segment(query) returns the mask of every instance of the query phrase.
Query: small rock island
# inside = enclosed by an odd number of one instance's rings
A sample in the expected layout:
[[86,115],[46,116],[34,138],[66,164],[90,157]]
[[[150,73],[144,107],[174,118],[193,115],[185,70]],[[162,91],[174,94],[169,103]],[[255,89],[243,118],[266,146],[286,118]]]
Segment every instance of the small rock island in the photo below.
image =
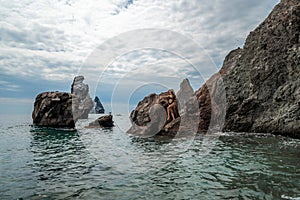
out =
[[78,76],[74,78],[71,88],[71,93],[63,92],[44,92],[38,95],[35,100],[33,114],[32,112],[33,123],[36,125],[50,127],[60,128],[65,127],[70,128],[74,128],[75,124],[78,119],[86,119],[88,116],[88,114],[93,107],[94,106],[93,101],[89,95],[89,90],[88,85],[83,83],[84,77],[82,76]]

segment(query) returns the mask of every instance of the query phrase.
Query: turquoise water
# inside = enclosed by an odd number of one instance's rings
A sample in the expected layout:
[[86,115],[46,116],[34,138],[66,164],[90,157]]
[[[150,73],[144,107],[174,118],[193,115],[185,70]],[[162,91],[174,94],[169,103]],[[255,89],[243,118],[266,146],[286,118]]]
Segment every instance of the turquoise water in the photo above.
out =
[[6,115],[1,115],[0,166],[0,199],[154,199],[300,199],[300,140],[265,134],[217,134],[209,136],[200,136],[196,138],[166,139],[145,139],[137,138],[127,135],[123,131],[128,124],[127,116],[115,116],[115,120],[118,126],[111,129],[86,129],[82,127],[98,116],[93,116],[88,120],[81,120],[76,131],[39,128],[32,126],[30,116]]

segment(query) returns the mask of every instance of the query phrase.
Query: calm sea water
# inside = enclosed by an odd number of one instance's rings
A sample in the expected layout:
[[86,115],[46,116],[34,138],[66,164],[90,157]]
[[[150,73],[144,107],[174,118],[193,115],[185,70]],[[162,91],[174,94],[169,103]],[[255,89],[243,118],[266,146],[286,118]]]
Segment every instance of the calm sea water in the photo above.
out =
[[86,129],[82,127],[98,116],[93,116],[89,119],[80,121],[76,131],[39,128],[32,126],[30,116],[6,115],[1,115],[0,144],[0,199],[144,199],[286,199],[300,199],[300,140],[265,134],[219,134],[194,138],[168,139],[143,139],[130,136],[122,131],[129,125],[127,115],[115,116],[115,120],[118,126],[111,129]]

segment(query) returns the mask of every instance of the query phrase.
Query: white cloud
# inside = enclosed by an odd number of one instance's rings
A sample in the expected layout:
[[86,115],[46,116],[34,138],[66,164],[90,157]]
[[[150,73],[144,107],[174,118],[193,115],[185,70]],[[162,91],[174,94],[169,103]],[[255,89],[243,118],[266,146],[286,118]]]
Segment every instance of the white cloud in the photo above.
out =
[[7,81],[0,80],[0,91],[19,91],[20,86]]
[[[256,27],[267,15],[273,7],[280,0],[255,0],[251,1],[241,0],[226,1],[222,0],[184,0],[174,1],[168,0],[164,1],[158,0],[103,0],[99,1],[91,0],[60,0],[54,1],[42,0],[38,1],[32,0],[22,0],[0,1],[0,69],[2,74],[19,77],[34,77],[38,79],[49,81],[62,81],[68,79],[72,80],[77,71],[96,47],[108,39],[130,30],[149,28],[164,29],[180,33],[196,42],[203,50],[199,57],[191,56],[191,62],[203,67],[202,75],[204,80],[217,70],[211,69],[210,56],[219,68],[225,56],[230,50],[242,45],[249,31]],[[197,76],[189,66],[189,64],[178,55],[171,55],[175,52],[164,52],[160,50],[154,51],[140,50],[133,52],[129,52],[111,60],[111,64],[108,69],[106,78],[111,82],[115,81],[112,77],[119,77],[127,73],[128,87],[131,83],[129,79],[140,81],[151,80],[155,82],[172,81],[188,75],[196,80]],[[156,41],[167,43],[170,49],[176,49],[185,48],[186,55],[194,55],[194,49],[189,49],[192,47],[177,41],[171,42],[167,36],[159,36]],[[92,65],[88,68],[94,83],[104,67]],[[119,48],[125,50],[129,47],[120,45]],[[136,42],[140,45],[145,43],[141,40]],[[201,82],[193,85],[200,88]],[[135,39],[136,35],[132,35],[130,39]],[[177,85],[179,81],[170,85]],[[134,71],[135,67],[140,71]]]

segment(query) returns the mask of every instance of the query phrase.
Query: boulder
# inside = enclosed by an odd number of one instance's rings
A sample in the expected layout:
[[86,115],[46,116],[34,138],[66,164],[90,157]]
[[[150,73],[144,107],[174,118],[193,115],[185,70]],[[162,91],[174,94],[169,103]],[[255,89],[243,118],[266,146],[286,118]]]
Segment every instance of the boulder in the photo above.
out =
[[88,115],[93,107],[94,107],[94,103],[92,99],[89,94],[89,88],[87,84],[83,83],[84,79],[84,77],[82,76],[76,76],[73,81],[71,88],[71,93],[74,94],[73,103],[72,101],[73,110],[73,114],[75,117],[76,118],[83,119],[87,119],[88,117]]
[[[132,124],[131,128],[127,132],[131,134],[147,137],[150,137],[156,135],[175,135],[179,127],[180,121],[180,117],[178,112],[178,108],[175,108],[174,116],[168,122],[168,106],[170,105],[169,101],[170,95],[170,91],[174,90],[170,90],[167,92],[163,92],[158,95],[156,94],[151,94],[147,96],[141,101],[140,101],[135,109],[131,112],[130,117]],[[173,98],[177,99],[176,97],[173,91]],[[173,122],[176,121],[176,123]]]
[[95,113],[98,114],[104,114],[105,112],[105,110],[99,98],[96,96],[94,100],[95,104]]
[[100,117],[94,121],[88,124],[87,128],[95,128],[99,127],[103,128],[104,126],[104,128],[113,127],[114,125],[113,116],[111,115],[105,115]]
[[74,128],[75,126],[76,119],[74,119],[72,111],[72,99],[73,95],[69,93],[61,92],[43,92],[36,97],[34,105],[34,109],[32,114],[33,122],[35,125],[60,128],[63,127]]

